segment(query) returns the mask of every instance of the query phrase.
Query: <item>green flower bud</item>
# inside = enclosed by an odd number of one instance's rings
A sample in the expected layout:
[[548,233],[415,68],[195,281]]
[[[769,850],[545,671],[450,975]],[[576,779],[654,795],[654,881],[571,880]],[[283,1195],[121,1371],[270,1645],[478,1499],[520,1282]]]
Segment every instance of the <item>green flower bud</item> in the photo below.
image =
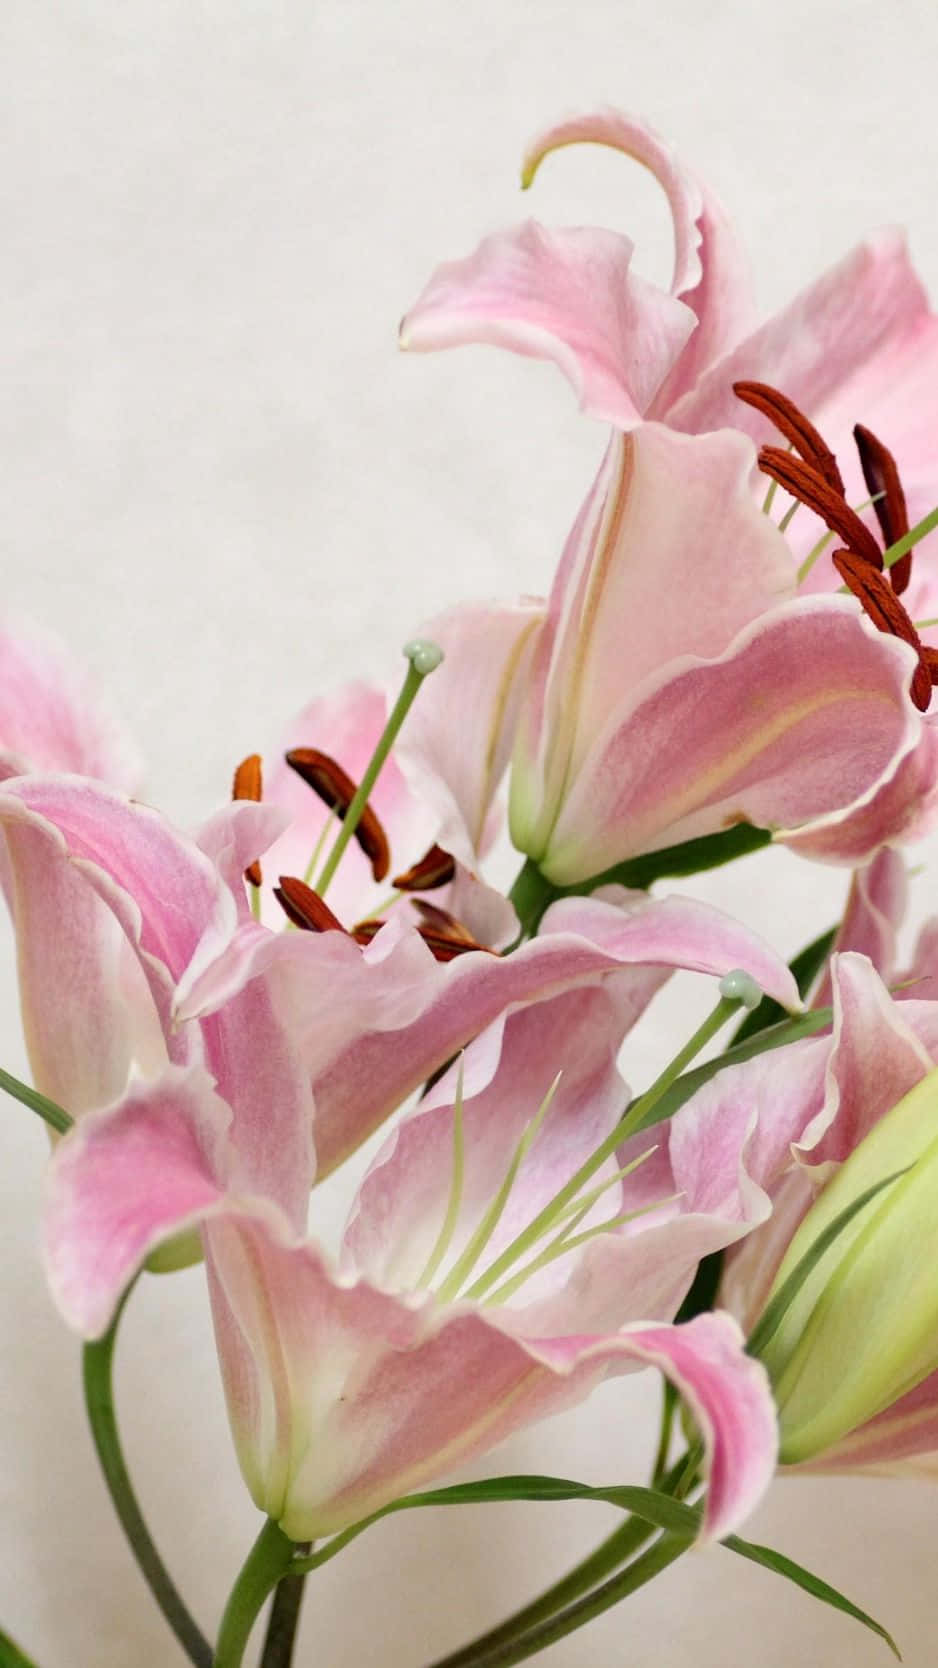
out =
[[796,1296],[764,1353],[779,1409],[782,1463],[797,1463],[817,1456],[900,1398],[938,1368],[938,1072],[931,1072],[869,1132],[820,1194],[792,1240],[772,1288],[776,1291],[831,1222],[876,1182],[895,1175],[847,1224],[818,1262]]

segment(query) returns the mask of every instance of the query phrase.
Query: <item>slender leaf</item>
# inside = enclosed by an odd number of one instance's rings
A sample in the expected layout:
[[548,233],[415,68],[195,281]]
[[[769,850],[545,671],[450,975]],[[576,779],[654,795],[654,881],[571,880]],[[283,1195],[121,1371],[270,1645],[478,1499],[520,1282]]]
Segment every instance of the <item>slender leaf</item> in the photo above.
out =
[[[795,956],[789,965],[796,982],[800,996],[804,998],[827,959],[835,941],[838,929],[836,925],[817,937]],[[744,1017],[733,1038],[734,1045],[738,1045],[767,1028],[786,1019],[786,1010],[771,997],[764,997],[757,1007]]]
[[754,1543],[748,1542],[734,1535],[728,1537],[721,1544],[745,1558],[787,1579],[812,1596],[860,1622],[883,1639],[897,1659],[901,1660],[901,1653],[889,1632],[872,1617],[826,1582],[776,1550]]

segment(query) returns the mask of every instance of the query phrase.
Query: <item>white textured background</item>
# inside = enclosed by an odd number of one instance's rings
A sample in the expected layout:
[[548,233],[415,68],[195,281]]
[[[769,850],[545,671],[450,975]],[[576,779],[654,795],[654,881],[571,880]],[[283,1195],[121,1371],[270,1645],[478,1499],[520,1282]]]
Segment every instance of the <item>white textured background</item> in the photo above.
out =
[[[4,0],[0,12],[1,529],[4,602],[55,626],[107,683],[148,753],[152,799],[188,823],[223,799],[232,767],[312,694],[351,672],[382,673],[421,616],[462,595],[542,590],[603,443],[552,369],[477,351],[409,362],[396,356],[395,323],[437,259],[466,252],[485,231],[520,216],[612,224],[634,235],[652,276],[668,272],[667,217],[651,183],[623,160],[593,150],[554,158],[526,203],[516,193],[517,159],[527,133],[566,110],[606,100],[646,112],[718,188],[746,231],[762,304],[770,309],[880,222],[906,221],[921,270],[938,289],[934,109],[938,14],[926,0],[791,0],[784,6],[733,0],[464,0]],[[100,1486],[80,1410],[77,1347],[53,1315],[36,1262],[35,1227],[45,1149],[43,1132],[12,1102],[1,1109],[0,1618],[46,1668],[108,1668],[182,1663],[129,1560]],[[297,1667],[418,1666],[487,1625],[607,1532],[604,1508],[532,1506],[399,1519],[374,1531],[312,1583]],[[199,1272],[144,1285],[126,1322],[118,1376],[128,1449],[147,1510],[198,1616],[210,1627],[257,1525],[229,1451]],[[640,1598],[554,1649],[550,1663],[720,1668],[887,1661],[877,1640],[719,1549],[690,1557]],[[913,1668],[931,1668],[938,1654],[938,1609],[933,1582],[938,1496],[928,1484],[789,1481],[776,1486],[752,1529],[840,1584],[895,1630]],[[643,1478],[658,1397],[651,1378],[612,1383],[577,1413],[509,1445],[492,1469],[550,1469],[597,1482]],[[842,878],[781,857],[755,859],[708,885],[791,950],[834,916]],[[22,1070],[9,946],[4,942],[0,1061]],[[640,1087],[661,1038],[636,1039],[632,1078]],[[661,1021],[686,1026],[673,998]]]

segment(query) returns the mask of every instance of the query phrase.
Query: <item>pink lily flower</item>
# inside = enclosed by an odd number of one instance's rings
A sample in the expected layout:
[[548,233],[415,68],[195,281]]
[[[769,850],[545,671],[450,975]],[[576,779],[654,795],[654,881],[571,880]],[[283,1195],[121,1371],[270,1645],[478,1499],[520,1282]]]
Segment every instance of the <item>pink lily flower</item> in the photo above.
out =
[[893,228],[870,237],[767,322],[754,328],[748,266],[721,204],[655,131],[637,119],[609,109],[564,120],[537,136],[525,151],[521,181],[528,187],[548,154],[581,141],[603,144],[630,156],[654,174],[667,198],[673,222],[675,253],[670,291],[657,290],[631,271],[632,243],[617,233],[583,228],[549,231],[533,221],[485,240],[471,257],[440,266],[402,323],[402,344],[410,350],[430,350],[481,341],[557,362],[572,383],[586,412],[626,431],[648,418],[690,434],[737,427],[761,444],[773,437],[766,419],[734,398],[733,383],[744,378],[781,388],[826,435],[841,461],[852,503],[868,496],[850,434],[856,421],[871,424],[899,459],[912,523],[932,509],[938,497],[934,447],[938,326],[901,234]]
[[[630,1191],[642,1163],[619,1175],[613,1137],[627,1098],[614,1060],[634,1003],[629,978],[613,979],[531,1005],[488,1030],[387,1141],[360,1187],[336,1260],[301,1235],[270,1199],[256,1196],[223,1107],[199,1068],[173,1068],[160,1082],[133,1090],[116,1108],[89,1116],[59,1147],[51,1176],[46,1223],[47,1260],[54,1293],[68,1321],[88,1336],[103,1329],[124,1286],[147,1251],[182,1223],[202,1222],[218,1348],[239,1461],[255,1502],[297,1540],[330,1534],[490,1448],[515,1429],[582,1400],[602,1378],[650,1364],[661,1368],[687,1398],[705,1440],[711,1475],[704,1533],[721,1537],[752,1508],[775,1464],[774,1412],[763,1370],[744,1354],[739,1329],[726,1315],[708,1315],[679,1327],[667,1325],[702,1253],[743,1233],[747,1225],[713,1205],[705,1185],[675,1201],[646,1183]],[[604,1143],[607,1157],[578,1183],[577,1170]],[[648,1137],[639,1156],[653,1163],[655,1141]]]
[[[915,984],[892,998],[864,955],[846,951],[833,957],[829,976],[834,1012],[832,1032],[722,1071],[675,1116],[668,1139],[677,1153],[708,1154],[707,1163],[728,1174],[730,1156],[743,1141],[746,1179],[771,1200],[771,1215],[728,1255],[719,1297],[749,1328],[756,1321],[781,1273],[787,1271],[804,1236],[796,1238],[840,1173],[886,1131],[895,1110],[934,1073],[938,1060],[938,1001],[918,995]],[[865,1416],[811,1454],[805,1468],[816,1470],[891,1469],[909,1464],[933,1470],[938,1442],[938,1372],[925,1368],[880,1404],[867,1405]],[[802,1391],[788,1415],[782,1402],[782,1460],[805,1461],[801,1429],[811,1422]],[[883,1349],[888,1350],[890,1302],[896,1303],[896,1316],[906,1314],[904,1286],[894,1292],[884,1270],[868,1325],[884,1328]],[[825,1393],[831,1399],[848,1377],[842,1354]],[[917,1150],[881,1166],[882,1179],[917,1157]],[[781,1369],[789,1341],[784,1335],[775,1347]],[[883,862],[875,881],[885,889],[888,879]],[[928,1260],[928,1247],[922,1242],[915,1255]],[[933,1120],[928,1119],[923,1142],[933,1136]],[[849,1246],[849,1239],[832,1253],[838,1259]]]
[[[809,853],[840,861],[860,861],[889,839],[918,835],[935,813],[938,741],[908,696],[917,661],[910,645],[870,628],[853,598],[798,597],[795,564],[782,534],[758,508],[748,483],[755,456],[747,439],[727,431],[691,438],[648,422],[630,434],[613,436],[599,476],[568,538],[541,627],[517,675],[521,681],[510,791],[512,839],[558,887],[577,884],[633,856],[750,821]],[[467,614],[461,626],[465,656],[478,637],[477,616]]]
[[[829,686],[822,697],[817,638],[843,639],[844,625],[822,614],[771,618],[773,606],[797,593],[799,559],[825,530],[812,510],[800,508],[784,553],[771,551],[772,528],[746,519],[744,500],[754,481],[764,491],[752,451],[732,453],[730,439],[711,432],[733,427],[760,441],[777,440],[766,413],[736,397],[733,384],[746,379],[781,387],[836,446],[848,501],[861,502],[869,492],[848,426],[859,418],[876,426],[900,461],[906,519],[914,521],[935,505],[938,480],[931,451],[938,328],[900,238],[889,233],[864,245],[769,323],[751,332],[745,269],[722,209],[658,136],[638,121],[607,111],[562,123],[534,141],[525,159],[526,185],[551,149],[586,140],[612,145],[649,167],[666,193],[674,222],[675,262],[670,293],[655,290],[632,274],[629,241],[586,229],[549,234],[533,223],[487,240],[470,259],[441,267],[402,324],[402,345],[424,350],[481,340],[557,361],[577,388],[585,409],[616,427],[600,473],[567,542],[524,696],[513,770],[511,819],[514,838],[555,884],[575,884],[633,855],[752,819],[809,856],[861,864],[886,841],[916,839],[933,824],[938,796],[938,748],[932,724],[897,725],[863,762],[848,738],[866,726],[864,717]],[[906,600],[912,620],[938,614],[938,566],[916,560]],[[858,649],[850,672],[833,649],[834,683],[874,700],[884,673]],[[805,577],[806,592],[837,590],[841,574],[824,558]],[[722,479],[711,513],[693,487],[707,467]],[[805,717],[824,706],[831,769],[824,789],[820,728]],[[664,437],[658,426],[709,438],[711,451]],[[804,744],[806,768],[798,774],[780,756]],[[681,655],[720,663],[690,668]]]

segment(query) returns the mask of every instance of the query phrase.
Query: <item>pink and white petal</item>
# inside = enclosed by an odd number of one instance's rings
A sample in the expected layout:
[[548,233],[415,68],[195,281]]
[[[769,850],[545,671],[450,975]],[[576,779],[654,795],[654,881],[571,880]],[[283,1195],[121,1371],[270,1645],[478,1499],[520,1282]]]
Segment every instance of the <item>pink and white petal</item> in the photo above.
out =
[[671,147],[649,125],[610,108],[566,119],[536,137],[526,149],[522,173],[523,184],[529,185],[545,156],[562,146],[583,142],[599,143],[619,150],[647,168],[659,182],[669,202],[676,244],[671,292],[691,309],[698,321],[694,334],[659,394],[650,415],[663,414],[686,389],[692,388],[708,365],[737,342],[749,326],[752,310],[749,267],[720,202],[677,157]]
[[855,805],[820,816],[804,827],[779,830],[775,837],[801,855],[821,861],[858,864],[866,861],[886,843],[911,843],[924,837],[938,825],[938,719],[928,716],[921,721],[917,742],[904,754],[896,770],[872,792],[862,796]]
[[653,1363],[678,1383],[700,1421],[711,1459],[711,1489],[703,1533],[724,1535],[744,1516],[769,1480],[776,1456],[774,1413],[764,1370],[745,1356],[739,1331],[727,1317],[706,1316],[682,1328],[640,1327],[610,1337],[519,1340],[501,1331],[483,1312],[437,1309],[432,1300],[396,1296],[334,1276],[315,1246],[291,1244],[273,1220],[246,1216],[213,1222],[207,1232],[218,1344],[238,1456],[255,1502],[297,1540],[330,1534],[437,1476],[482,1455],[514,1430],[582,1400],[607,1374]]
[[142,778],[142,761],[125,725],[105,705],[92,683],[56,638],[25,622],[7,620],[0,627],[0,780],[29,771],[64,771],[94,777],[130,792],[138,788]]
[[681,895],[651,898],[646,894],[610,884],[588,897],[573,897],[559,900],[546,911],[539,930],[545,937],[560,933],[582,936],[620,962],[648,966],[678,967],[719,977],[737,968],[745,968],[764,991],[788,1010],[796,1013],[802,1006],[795,982],[786,964],[761,936],[716,907]]
[[[906,911],[908,892],[906,868],[902,856],[885,846],[877,855],[853,873],[844,912],[833,946],[833,953],[852,951],[867,956],[885,982],[890,984],[896,964],[898,931]],[[809,1004],[815,1010],[829,1005],[833,999],[829,962]]]
[[135,1017],[143,1006],[153,1007],[148,994],[129,982],[122,956],[122,933],[108,908],[71,864],[56,834],[37,821],[5,821],[0,797],[0,824],[4,831],[9,905],[15,930],[22,1023],[34,1085],[74,1117],[115,1100],[126,1084],[137,1039]]
[[252,918],[244,880],[244,871],[253,862],[263,856],[285,831],[290,818],[284,807],[274,804],[241,800],[232,802],[221,809],[200,828],[196,837],[199,847],[212,861],[235,899],[240,920],[245,921]]
[[52,1294],[67,1322],[88,1339],[100,1336],[109,1325],[121,1296],[150,1251],[175,1232],[199,1222],[221,1201],[228,1162],[227,1142],[230,1111],[213,1091],[211,1079],[200,1068],[169,1068],[158,1081],[134,1084],[118,1105],[92,1113],[59,1144],[48,1171],[43,1218],[44,1257]]
[[545,613],[540,599],[528,598],[509,603],[484,602],[461,605],[427,622],[418,634],[441,644],[445,660],[423,686],[397,746],[397,757],[415,795],[434,810],[437,820],[435,840],[470,867],[489,845],[493,799],[509,760],[532,648]]
[[[382,998],[369,1013],[370,989],[380,992],[381,980],[370,981],[371,967],[362,966],[345,1004],[359,1024],[342,1047],[329,1054],[322,1028],[323,999],[315,955],[283,966],[282,999],[290,1003],[289,1026],[296,1037],[308,1030],[307,1050],[316,1098],[316,1146],[320,1177],[325,1175],[354,1150],[409,1094],[501,1014],[521,1006],[612,975],[620,988],[616,997],[629,1005],[621,1026],[625,1035],[674,966],[688,967],[718,976],[742,966],[785,1006],[798,1007],[797,993],[787,968],[762,941],[717,911],[687,899],[648,900],[643,894],[624,909],[599,899],[563,900],[546,914],[541,936],[504,959],[472,952],[442,968],[412,933],[394,944],[382,971],[394,1003]],[[395,961],[406,952],[412,964],[399,982],[395,980]],[[411,1002],[405,1019],[397,1001]]]
[[[598,477],[568,540],[550,599],[547,627],[535,650],[530,691],[518,738],[511,783],[511,825],[516,844],[536,858],[573,777],[617,711],[650,679],[691,655],[705,659],[720,657],[741,630],[794,595],[795,571],[785,539],[755,504],[749,482],[754,460],[749,442],[729,431],[704,437],[687,437],[648,423],[632,436],[613,438]],[[719,552],[720,579],[701,580],[702,551]]]
[[516,227],[486,237],[470,257],[440,265],[401,324],[400,343],[405,350],[428,351],[476,342],[504,347],[524,356],[554,361],[572,384],[584,412],[625,430],[639,423],[697,325],[694,312],[673,296],[656,288],[630,270],[633,246],[629,239],[613,232],[589,228],[548,229],[531,219]]
[[211,960],[230,939],[237,920],[236,903],[211,862],[190,839],[173,829],[158,813],[92,781],[74,777],[38,775],[11,780],[0,791],[0,817],[9,843],[21,828],[41,830],[97,895],[108,905],[138,955],[160,1016],[170,1057],[185,1064],[198,1040],[174,1026],[171,1009],[174,985],[197,954]]
[[[863,242],[751,334],[735,343],[731,352],[714,363],[668,412],[669,425],[694,434],[730,426],[741,429],[760,445],[778,436],[766,418],[737,399],[731,388],[737,379],[761,380],[784,391],[823,431],[845,465],[848,461],[848,448],[840,446],[857,420],[879,429],[877,410],[882,393],[889,388],[893,363],[932,338],[927,296],[910,262],[903,233],[889,228]],[[836,436],[828,432],[827,414],[844,405]],[[934,382],[934,370],[925,366],[922,383]],[[915,423],[919,412],[911,411],[908,418]],[[895,388],[897,404],[905,397]]]
[[876,1123],[933,1069],[932,1057],[906,1020],[905,1005],[894,1002],[867,957],[848,952],[831,959],[834,1014],[834,1027],[827,1067],[827,1084],[824,1109],[806,1125],[795,1147],[796,1156],[816,1180],[825,1179],[833,1167],[843,1162]]
[[[805,832],[872,800],[919,744],[924,726],[907,695],[914,662],[909,647],[870,628],[847,598],[806,598],[781,606],[744,630],[718,660],[677,660],[613,713],[572,783],[540,865],[555,884],[572,884],[636,854],[718,831],[743,821],[807,838]],[[873,851],[892,836],[889,822],[880,817],[868,830]],[[785,681],[777,678],[780,664],[790,669]]]
[[[454,1100],[462,1079],[462,1161],[460,1205],[449,1248],[434,1277],[438,1285],[465,1248],[504,1181],[520,1139],[553,1089],[547,1116],[518,1173],[502,1214],[472,1277],[477,1277],[556,1194],[617,1124],[629,1097],[614,1062],[630,1016],[628,1000],[617,1000],[613,980],[536,1003],[494,1025],[469,1046],[461,1060],[398,1125],[370,1167],[357,1196],[344,1241],[346,1257],[370,1279],[385,1285],[415,1286],[425,1268],[446,1215],[454,1163]],[[618,1213],[617,1190],[612,1187],[581,1225],[584,1230]],[[557,1263],[524,1286],[525,1300],[555,1287]],[[617,1167],[611,1159],[594,1178],[594,1186],[615,1176]]]

